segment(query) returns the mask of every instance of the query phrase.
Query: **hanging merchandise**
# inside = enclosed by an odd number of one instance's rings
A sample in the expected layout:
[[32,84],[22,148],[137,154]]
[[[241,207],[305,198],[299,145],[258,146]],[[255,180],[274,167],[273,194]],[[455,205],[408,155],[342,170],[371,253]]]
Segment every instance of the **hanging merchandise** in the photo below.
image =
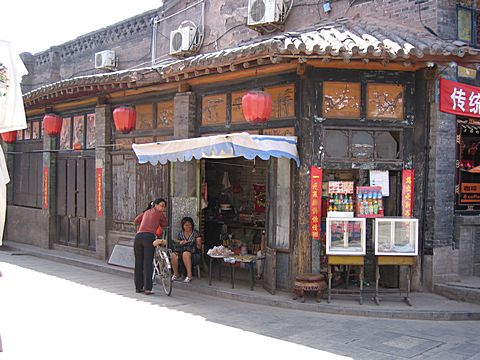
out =
[[[19,130],[26,128],[26,119],[20,84],[23,76],[29,73],[19,56],[17,51],[11,47],[10,43],[0,39],[0,133]],[[6,185],[10,180],[6,163],[2,148],[0,146],[0,247],[2,244],[6,211]]]
[[265,212],[266,208],[266,189],[265,185],[261,184],[255,184],[253,185],[254,191],[254,212]]
[[231,187],[231,184],[229,179],[229,175],[227,171],[225,171],[223,175],[222,184],[224,189],[227,189]]

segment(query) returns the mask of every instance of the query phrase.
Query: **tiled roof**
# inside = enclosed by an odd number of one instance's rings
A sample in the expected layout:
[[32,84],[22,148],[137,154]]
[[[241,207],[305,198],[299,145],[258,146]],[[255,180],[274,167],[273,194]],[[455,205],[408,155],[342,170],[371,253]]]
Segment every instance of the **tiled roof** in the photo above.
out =
[[480,50],[473,48],[462,42],[450,40],[443,40],[424,30],[414,29],[389,23],[342,19],[332,23],[327,23],[315,29],[286,33],[235,48],[194,56],[174,63],[164,68],[163,73],[167,78],[174,74],[187,73],[204,68],[212,68],[239,64],[243,65],[249,60],[263,58],[271,62],[279,62],[283,57],[290,58],[294,57],[315,58],[334,60],[342,60],[347,63],[356,59],[364,59],[398,62],[421,62],[435,60],[442,61],[442,58],[451,57],[460,61],[467,57],[475,56],[477,62]]
[[420,30],[385,22],[366,20],[351,20],[343,18],[334,22],[325,23],[315,28],[296,32],[290,32],[257,40],[237,47],[175,60],[169,63],[146,68],[79,77],[61,81],[44,86],[24,94],[24,101],[30,105],[89,94],[115,91],[119,89],[190,78],[212,73],[236,70],[265,64],[282,62],[297,58],[304,61],[309,59],[342,60],[346,63],[355,60],[369,61],[396,62],[407,64],[430,61],[444,62],[453,60],[460,62],[480,62],[480,50],[458,41],[441,39],[424,30]]

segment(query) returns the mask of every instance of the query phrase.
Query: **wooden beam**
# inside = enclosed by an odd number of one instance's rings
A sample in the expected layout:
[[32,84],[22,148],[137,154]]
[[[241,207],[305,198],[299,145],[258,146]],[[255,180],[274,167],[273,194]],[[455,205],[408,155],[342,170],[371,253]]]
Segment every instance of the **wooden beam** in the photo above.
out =
[[188,82],[191,86],[196,86],[214,83],[219,82],[229,81],[251,77],[260,76],[264,76],[289,71],[295,71],[297,66],[296,60],[295,62],[284,63],[276,65],[267,66],[260,68],[251,68],[245,70],[241,70],[234,72],[225,72],[221,74],[217,74],[193,79],[189,79]]
[[381,70],[404,71],[409,71],[413,72],[424,67],[418,64],[410,66],[406,66],[402,63],[394,63],[390,62],[385,65],[378,61],[369,61],[366,63],[363,61],[352,61],[347,64],[342,60],[333,60],[327,63],[326,63],[321,60],[314,59],[316,60],[308,60],[307,64],[312,66],[316,68],[335,68],[344,69],[367,70]]

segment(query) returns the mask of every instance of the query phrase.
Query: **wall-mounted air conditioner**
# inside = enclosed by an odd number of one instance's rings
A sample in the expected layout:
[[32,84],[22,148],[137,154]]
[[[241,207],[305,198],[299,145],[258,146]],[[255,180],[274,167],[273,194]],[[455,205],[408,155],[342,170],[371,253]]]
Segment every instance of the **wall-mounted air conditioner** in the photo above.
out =
[[192,52],[195,44],[195,40],[196,30],[194,27],[188,26],[184,26],[170,32],[170,55],[175,55],[187,53]]
[[248,0],[248,12],[247,25],[251,26],[275,23],[283,23],[285,15],[285,0]]
[[116,68],[116,64],[115,51],[111,50],[106,50],[99,52],[95,53],[95,68],[98,69],[114,69]]

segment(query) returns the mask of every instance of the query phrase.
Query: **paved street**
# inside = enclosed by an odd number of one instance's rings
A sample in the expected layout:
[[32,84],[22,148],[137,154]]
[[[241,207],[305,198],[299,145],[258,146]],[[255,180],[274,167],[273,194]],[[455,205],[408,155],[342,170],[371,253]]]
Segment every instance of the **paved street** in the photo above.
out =
[[132,280],[121,276],[98,272],[30,256],[0,252],[0,292],[1,296],[0,319],[0,332],[3,348],[0,359],[132,359],[144,356],[154,359],[164,359],[168,356],[228,359],[256,358],[261,355],[279,358],[313,356],[317,359],[480,359],[480,321],[426,321],[381,319],[333,315],[263,306],[206,296],[192,291],[175,288],[170,298],[157,291],[155,295],[135,294]]

